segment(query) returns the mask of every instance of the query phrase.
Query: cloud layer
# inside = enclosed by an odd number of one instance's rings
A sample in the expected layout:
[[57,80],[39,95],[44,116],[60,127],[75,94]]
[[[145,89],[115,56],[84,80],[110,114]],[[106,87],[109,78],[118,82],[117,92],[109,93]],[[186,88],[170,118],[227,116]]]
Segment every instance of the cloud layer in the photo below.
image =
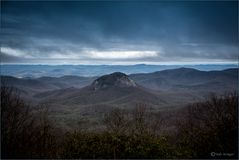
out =
[[125,63],[158,63],[175,61],[182,62],[186,62],[190,61],[195,62],[236,62],[238,59],[238,14],[237,1],[221,2],[223,1],[213,2],[201,1],[185,2],[141,1],[137,2],[131,1],[113,2],[109,1],[103,2],[96,2],[72,1],[68,2],[60,1],[45,2],[41,1],[16,2],[4,1],[2,5],[1,61],[5,63],[73,63],[83,64]]

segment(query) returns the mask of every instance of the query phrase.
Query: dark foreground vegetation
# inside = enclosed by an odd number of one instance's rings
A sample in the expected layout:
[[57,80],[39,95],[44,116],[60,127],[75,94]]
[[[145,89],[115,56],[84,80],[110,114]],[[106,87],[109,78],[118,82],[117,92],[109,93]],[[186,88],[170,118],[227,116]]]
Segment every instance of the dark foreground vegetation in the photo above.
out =
[[22,100],[13,88],[1,87],[1,158],[102,158],[196,158],[213,158],[226,159],[237,158],[238,154],[237,123],[238,96],[237,93],[227,94],[223,96],[212,96],[202,103],[193,104],[180,111],[181,116],[174,120],[175,126],[174,132],[161,132],[162,125],[163,121],[159,113],[148,112],[146,105],[138,104],[133,111],[126,111],[117,109],[105,115],[104,122],[106,127],[105,131],[95,132],[84,131],[79,129],[71,132],[63,133],[55,128],[49,119],[46,106],[31,107]]

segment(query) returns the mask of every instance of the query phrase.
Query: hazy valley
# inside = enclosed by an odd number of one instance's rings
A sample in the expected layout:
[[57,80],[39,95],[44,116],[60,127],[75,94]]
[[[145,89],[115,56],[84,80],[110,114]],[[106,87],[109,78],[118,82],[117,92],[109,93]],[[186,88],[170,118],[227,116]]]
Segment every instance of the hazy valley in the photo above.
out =
[[237,90],[238,86],[238,69],[235,68],[218,71],[202,71],[190,68],[177,68],[149,73],[125,74],[120,72],[116,72],[102,76],[90,77],[84,77],[72,75],[59,77],[19,78],[8,76],[1,76],[1,82],[5,85],[17,88],[21,96],[34,106],[41,104],[47,105],[49,109],[52,120],[56,123],[58,127],[66,129],[75,129],[79,123],[87,123],[87,128],[93,129],[101,126],[104,115],[117,108],[130,111],[137,105],[142,104],[146,105],[150,110],[156,113],[158,112],[176,110],[182,108],[191,103],[204,101],[210,94],[222,95],[227,92],[232,92]]

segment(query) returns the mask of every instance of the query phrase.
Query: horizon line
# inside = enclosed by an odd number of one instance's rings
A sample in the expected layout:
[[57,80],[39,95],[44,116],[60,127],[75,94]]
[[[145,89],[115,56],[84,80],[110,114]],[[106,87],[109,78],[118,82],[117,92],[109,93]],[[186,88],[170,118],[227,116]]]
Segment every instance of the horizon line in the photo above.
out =
[[75,66],[79,65],[86,66],[131,66],[142,65],[146,65],[151,66],[149,65],[156,66],[164,66],[177,65],[181,66],[179,65],[235,65],[239,66],[239,62],[206,62],[173,62],[164,62],[162,63],[144,63],[126,64],[93,64],[84,64],[64,63],[31,63],[0,63],[0,65],[41,65],[58,66]]

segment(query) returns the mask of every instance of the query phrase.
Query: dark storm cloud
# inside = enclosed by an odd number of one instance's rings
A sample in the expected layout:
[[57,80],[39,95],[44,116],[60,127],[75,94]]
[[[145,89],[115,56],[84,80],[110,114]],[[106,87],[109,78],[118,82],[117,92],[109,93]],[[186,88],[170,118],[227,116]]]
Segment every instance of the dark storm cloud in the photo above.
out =
[[[144,61],[153,62],[158,62],[174,60],[182,61],[189,60],[204,60],[237,61],[238,55],[238,29],[237,1],[221,2],[223,1],[179,2],[161,2],[157,1],[143,2],[144,1],[135,2],[131,1],[113,2],[109,1],[103,2],[93,2],[75,1],[67,2],[63,1],[53,2],[32,2],[18,2],[4,1],[2,4],[2,24],[1,41],[2,47],[1,52],[10,57],[19,57],[11,59],[17,61],[21,56],[38,60],[47,58],[54,59],[62,58],[70,63],[70,59],[79,59],[79,63],[86,61],[90,61],[96,63],[101,60],[109,62],[111,58],[113,62],[117,60],[124,61],[132,61],[144,63]],[[128,51],[142,51],[136,53]],[[115,54],[115,56],[110,56],[110,54]],[[101,56],[105,54],[106,58]],[[124,54],[127,56],[120,56]],[[152,51],[156,53],[148,52]]]

